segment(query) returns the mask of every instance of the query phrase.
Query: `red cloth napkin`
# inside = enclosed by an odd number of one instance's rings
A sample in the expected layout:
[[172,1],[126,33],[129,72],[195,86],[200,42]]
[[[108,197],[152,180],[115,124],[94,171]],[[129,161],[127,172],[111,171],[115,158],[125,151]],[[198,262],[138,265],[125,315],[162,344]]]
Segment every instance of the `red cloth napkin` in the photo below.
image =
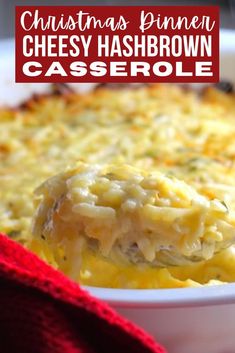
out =
[[166,353],[166,351],[141,329],[120,316],[106,304],[94,298],[65,276],[48,265],[21,246],[0,233],[0,352],[5,353],[136,353]]

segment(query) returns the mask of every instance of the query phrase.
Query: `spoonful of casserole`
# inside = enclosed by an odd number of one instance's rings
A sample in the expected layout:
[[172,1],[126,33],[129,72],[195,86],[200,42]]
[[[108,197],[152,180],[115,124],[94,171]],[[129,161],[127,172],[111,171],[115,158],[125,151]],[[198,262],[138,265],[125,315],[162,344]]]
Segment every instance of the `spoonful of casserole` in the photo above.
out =
[[79,162],[76,167],[49,179],[40,186],[36,192],[40,199],[37,211],[33,223],[33,236],[47,243],[59,266],[65,256],[71,266],[81,260],[83,253],[87,250],[116,262],[141,263],[159,267],[172,266],[179,266],[198,261],[210,259],[217,253],[235,243],[235,220],[224,203],[217,199],[209,200],[183,181],[165,175],[159,172],[151,172],[134,168],[128,165],[90,165]]

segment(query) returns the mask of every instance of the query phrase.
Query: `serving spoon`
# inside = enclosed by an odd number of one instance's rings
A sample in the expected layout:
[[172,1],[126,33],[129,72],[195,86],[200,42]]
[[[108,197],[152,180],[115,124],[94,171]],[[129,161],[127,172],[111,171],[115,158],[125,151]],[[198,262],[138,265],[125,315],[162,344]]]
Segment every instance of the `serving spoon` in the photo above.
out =
[[235,221],[233,215],[223,201],[218,199],[210,200],[198,192],[191,186],[182,181],[155,171],[149,172],[134,168],[128,165],[91,165],[79,163],[76,167],[54,177],[45,182],[36,192],[42,198],[34,219],[33,232],[34,236],[47,242],[52,251],[59,247],[62,255],[69,259],[71,255],[79,257],[85,248],[99,255],[118,263],[147,264],[154,267],[179,266],[209,259],[219,252],[235,243]]

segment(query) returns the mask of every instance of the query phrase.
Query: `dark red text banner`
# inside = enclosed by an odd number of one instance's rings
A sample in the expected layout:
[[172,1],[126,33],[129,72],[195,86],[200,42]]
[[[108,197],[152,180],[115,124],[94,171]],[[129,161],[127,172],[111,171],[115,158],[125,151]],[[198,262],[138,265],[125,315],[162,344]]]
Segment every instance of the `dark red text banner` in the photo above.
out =
[[218,82],[219,78],[219,8],[215,6],[88,6],[81,7],[62,6],[16,6],[16,82]]

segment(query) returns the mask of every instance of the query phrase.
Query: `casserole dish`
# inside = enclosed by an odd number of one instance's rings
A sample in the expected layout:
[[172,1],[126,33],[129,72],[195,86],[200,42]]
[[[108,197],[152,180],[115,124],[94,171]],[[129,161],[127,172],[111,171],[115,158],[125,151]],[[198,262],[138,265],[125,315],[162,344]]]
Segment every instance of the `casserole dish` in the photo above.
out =
[[[172,353],[192,353],[196,352],[215,353],[234,353],[235,345],[234,329],[235,325],[235,284],[227,284],[225,285],[200,288],[149,290],[110,289],[86,287],[93,295],[109,303],[123,315],[134,321],[153,335]],[[29,97],[33,93],[43,93],[49,90],[49,84],[14,84],[14,56],[13,45],[12,41],[2,42],[0,48],[2,55],[0,61],[0,77],[1,105],[15,105]],[[235,82],[234,62],[235,58],[235,33],[228,31],[221,31],[221,78]],[[91,85],[84,84],[75,86],[79,90],[91,89]]]

